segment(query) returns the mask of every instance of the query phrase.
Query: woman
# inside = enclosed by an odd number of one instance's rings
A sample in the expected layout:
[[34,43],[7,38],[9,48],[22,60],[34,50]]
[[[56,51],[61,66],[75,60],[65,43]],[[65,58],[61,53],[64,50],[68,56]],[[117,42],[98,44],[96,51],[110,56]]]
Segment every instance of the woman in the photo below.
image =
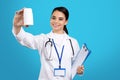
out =
[[[29,26],[27,25],[22,25],[24,24],[23,19],[23,14],[24,10],[23,9],[15,14],[14,20],[13,23],[14,27],[13,28],[13,33],[17,40],[24,46],[26,46],[33,49],[37,49],[39,52],[41,59],[41,69],[40,73],[39,78],[38,80],[71,80],[71,73],[72,63],[75,59],[77,53],[80,49],[77,41],[73,38],[69,36],[68,37],[68,32],[66,26],[68,22],[69,13],[67,9],[64,7],[57,7],[53,10],[50,21],[51,28],[52,26],[52,30],[51,32],[47,34],[43,34],[37,35],[35,36],[29,33],[24,31],[22,27],[23,26]],[[83,66],[79,66],[77,70],[78,75],[79,74],[82,74],[84,70],[84,68]]]

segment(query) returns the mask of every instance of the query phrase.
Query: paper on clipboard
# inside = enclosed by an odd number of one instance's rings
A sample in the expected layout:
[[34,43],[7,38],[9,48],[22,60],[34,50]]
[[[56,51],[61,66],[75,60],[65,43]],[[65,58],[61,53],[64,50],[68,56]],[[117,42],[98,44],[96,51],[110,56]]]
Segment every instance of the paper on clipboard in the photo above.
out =
[[77,72],[78,65],[79,66],[81,66],[85,61],[90,53],[90,52],[87,47],[86,44],[83,44],[82,48],[81,49],[78,53],[74,62],[72,66],[72,79],[73,79]]

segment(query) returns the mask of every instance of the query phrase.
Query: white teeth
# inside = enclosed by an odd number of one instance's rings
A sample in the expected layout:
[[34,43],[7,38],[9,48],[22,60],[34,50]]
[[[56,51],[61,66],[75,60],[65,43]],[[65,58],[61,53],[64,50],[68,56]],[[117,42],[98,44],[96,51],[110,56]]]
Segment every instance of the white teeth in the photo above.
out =
[[55,27],[58,27],[58,25],[54,24]]

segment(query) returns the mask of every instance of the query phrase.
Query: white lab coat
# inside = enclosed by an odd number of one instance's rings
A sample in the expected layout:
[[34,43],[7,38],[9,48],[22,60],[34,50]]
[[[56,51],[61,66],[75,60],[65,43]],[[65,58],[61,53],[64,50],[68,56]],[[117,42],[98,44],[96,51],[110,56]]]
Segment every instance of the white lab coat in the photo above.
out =
[[[74,39],[70,37],[65,33],[61,35],[60,34],[56,34],[51,31],[51,32],[47,34],[43,34],[37,35],[35,36],[29,33],[24,31],[22,27],[20,31],[17,36],[16,34],[15,36],[14,31],[14,27],[13,29],[13,33],[16,38],[22,45],[33,49],[37,49],[39,52],[39,54],[41,58],[40,57],[41,67],[40,72],[38,80],[72,80],[71,73],[71,69],[72,63],[76,54],[80,49],[77,41]],[[52,52],[51,56],[52,60],[48,60],[46,59],[48,56],[50,54],[45,51],[45,44],[47,40],[48,42],[48,38],[50,38],[54,39],[55,44],[58,50],[58,53],[61,55],[62,46],[64,45],[65,46],[64,48],[62,60],[61,65],[62,68],[66,68],[66,76],[64,77],[55,77],[53,73],[54,72],[54,68],[58,68],[59,64],[59,62],[54,46],[52,48]],[[74,57],[73,58],[73,54],[71,46],[69,39],[71,39],[75,54],[74,53]]]

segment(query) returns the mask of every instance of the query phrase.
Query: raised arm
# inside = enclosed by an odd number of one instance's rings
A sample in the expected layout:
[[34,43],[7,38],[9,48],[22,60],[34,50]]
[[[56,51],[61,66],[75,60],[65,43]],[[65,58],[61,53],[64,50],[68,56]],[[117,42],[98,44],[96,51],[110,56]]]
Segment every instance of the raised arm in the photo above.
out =
[[24,9],[20,9],[22,10],[17,11],[14,16],[13,22],[14,32],[16,35],[20,32],[22,26],[24,26],[28,27],[28,25],[24,25],[23,17],[24,19],[23,15],[24,11]]
[[14,35],[18,42],[22,44],[22,45],[33,49],[37,49],[40,48],[41,49],[44,39],[44,35],[35,35],[37,36],[30,34],[32,33],[25,32],[23,28],[21,27],[26,26],[28,25],[24,25],[23,17],[24,9],[20,9],[22,10],[17,11],[14,17],[13,22],[13,27],[12,31]]

